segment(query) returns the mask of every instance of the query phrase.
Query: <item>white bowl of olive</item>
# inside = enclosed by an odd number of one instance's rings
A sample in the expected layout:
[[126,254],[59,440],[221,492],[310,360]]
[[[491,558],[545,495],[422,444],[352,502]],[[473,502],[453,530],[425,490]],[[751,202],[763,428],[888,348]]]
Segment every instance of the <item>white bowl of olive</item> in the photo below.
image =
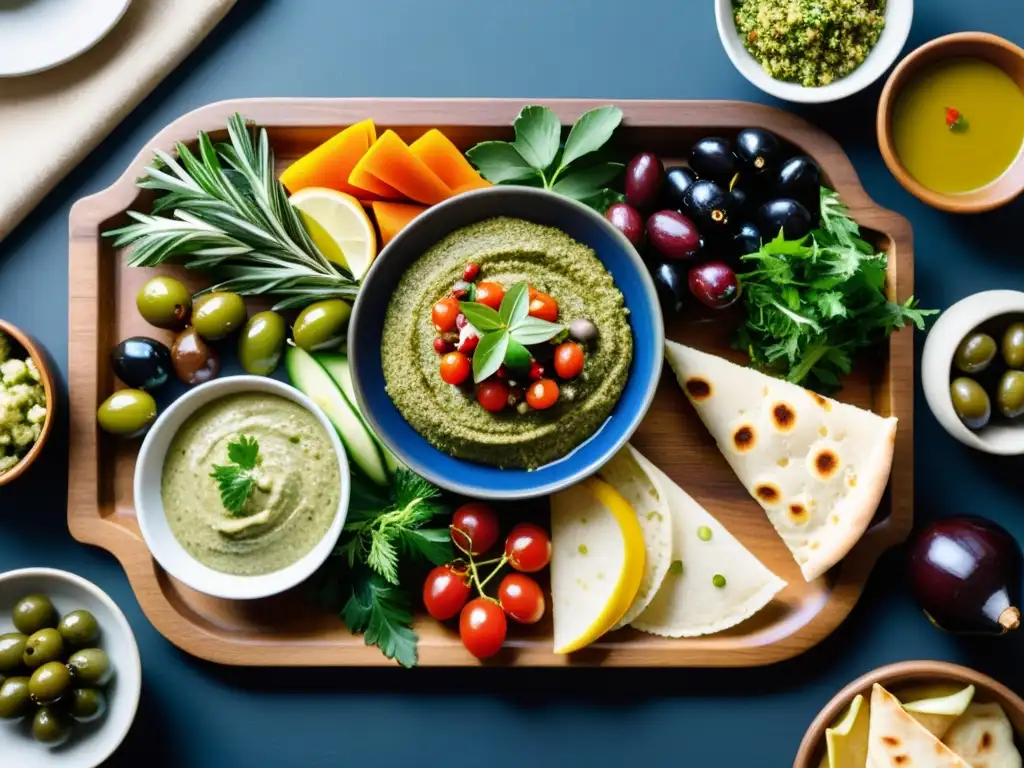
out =
[[89,581],[68,572],[34,567],[0,574],[0,764],[15,766],[51,765],[60,768],[94,768],[109,758],[123,741],[134,720],[141,692],[141,665],[135,638],[125,617],[110,597]]
[[1024,291],[994,290],[974,294],[954,304],[941,315],[928,334],[922,357],[922,382],[926,400],[936,418],[949,434],[970,447],[993,454],[1016,455],[1024,453]]

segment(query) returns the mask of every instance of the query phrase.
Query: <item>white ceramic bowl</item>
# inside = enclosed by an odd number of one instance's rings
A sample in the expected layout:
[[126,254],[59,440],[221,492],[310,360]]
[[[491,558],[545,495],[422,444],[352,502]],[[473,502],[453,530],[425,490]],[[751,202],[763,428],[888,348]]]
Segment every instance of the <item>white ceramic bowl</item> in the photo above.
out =
[[[350,477],[346,454],[335,429],[319,406],[303,394],[282,382],[258,376],[236,376],[216,380],[196,387],[180,398],[159,417],[144,440],[137,459],[134,481],[134,497],[136,513],[143,537],[153,556],[165,571],[194,590],[216,597],[239,600],[263,598],[283,592],[298,585],[314,573],[331,554],[342,531],[349,505]],[[239,576],[215,570],[199,562],[178,541],[167,523],[161,492],[161,480],[166,454],[175,436],[186,420],[202,407],[229,394],[261,392],[291,400],[312,412],[324,429],[337,456],[341,480],[341,490],[337,512],[325,536],[307,555],[284,569],[258,576]]]
[[125,738],[134,720],[140,698],[142,677],[139,651],[129,623],[117,605],[99,587],[72,573],[44,568],[31,568],[0,573],[0,634],[14,631],[10,609],[24,595],[39,593],[48,595],[61,615],[81,608],[93,613],[101,627],[101,636],[97,645],[107,652],[114,668],[114,675],[107,689],[108,709],[105,715],[92,723],[76,725],[71,738],[61,746],[52,748],[34,742],[30,735],[31,717],[12,722],[0,721],[0,764],[7,766],[51,766],[55,768],[95,768],[111,756]]
[[921,368],[922,385],[928,405],[938,421],[949,434],[966,445],[988,453],[1002,455],[1016,455],[1024,453],[1024,426],[996,423],[976,432],[969,429],[963,424],[955,412],[950,394],[952,363],[956,349],[965,336],[983,323],[1004,315],[1015,314],[1024,315],[1024,292],[1008,290],[993,290],[973,294],[954,304],[942,313],[929,332],[924,345]]
[[850,96],[862,90],[880,78],[897,59],[909,35],[913,14],[913,0],[887,0],[886,24],[879,41],[862,64],[848,76],[827,86],[809,87],[772,78],[746,49],[736,27],[733,0],[714,0],[716,7],[716,18],[720,39],[732,63],[747,80],[766,93],[787,101],[805,103],[823,103],[836,101]]

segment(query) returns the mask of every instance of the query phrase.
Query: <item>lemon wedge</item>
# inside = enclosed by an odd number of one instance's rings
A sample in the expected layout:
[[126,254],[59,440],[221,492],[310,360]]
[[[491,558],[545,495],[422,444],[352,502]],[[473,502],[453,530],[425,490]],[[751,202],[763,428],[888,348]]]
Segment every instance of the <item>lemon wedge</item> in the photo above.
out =
[[643,534],[635,513],[628,501],[609,484],[595,477],[552,496],[551,502],[551,535],[552,539],[551,580],[554,633],[554,652],[564,654],[578,650],[595,641],[616,625],[631,605],[639,589],[644,572],[646,552]]
[[832,727],[826,729],[827,759],[827,768],[860,768],[866,765],[867,761],[869,730],[869,705],[863,695],[857,695],[839,721]]
[[372,222],[359,201],[350,195],[331,189],[319,187],[308,187],[291,195],[290,202],[298,211],[314,242],[327,259],[349,269],[356,280],[361,280],[377,255],[377,238]]

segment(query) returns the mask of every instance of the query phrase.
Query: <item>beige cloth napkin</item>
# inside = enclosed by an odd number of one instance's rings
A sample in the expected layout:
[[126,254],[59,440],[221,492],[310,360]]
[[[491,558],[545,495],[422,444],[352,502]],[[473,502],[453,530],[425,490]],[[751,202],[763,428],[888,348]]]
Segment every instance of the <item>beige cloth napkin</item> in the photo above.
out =
[[0,241],[11,232],[14,227],[66,173],[82,160],[222,19],[236,0],[134,0],[115,28],[91,50],[66,64],[49,71],[22,78],[0,79]]

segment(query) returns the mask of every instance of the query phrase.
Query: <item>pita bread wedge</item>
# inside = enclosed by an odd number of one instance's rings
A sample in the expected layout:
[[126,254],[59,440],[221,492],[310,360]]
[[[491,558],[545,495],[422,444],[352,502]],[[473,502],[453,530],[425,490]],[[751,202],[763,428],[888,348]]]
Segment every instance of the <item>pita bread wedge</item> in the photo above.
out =
[[971,768],[1022,768],[1022,758],[1014,743],[1014,730],[1000,704],[973,702],[945,735],[944,742],[949,748],[970,764]]
[[632,622],[632,626],[643,631],[666,637],[693,637],[722,631],[742,622],[762,609],[786,584],[763,565],[713,517],[660,470],[634,450],[632,455],[664,493],[673,523],[673,563],[649,606]]
[[666,342],[666,357],[680,384],[740,481],[760,504],[797,561],[806,580],[812,581],[841,560],[862,536],[875,513],[887,483],[891,467],[896,429],[896,418],[885,419],[871,412],[819,396],[795,385],[672,342]]
[[617,629],[629,624],[647,608],[664,580],[673,559],[673,527],[671,515],[664,493],[657,481],[639,464],[637,451],[628,444],[600,470],[599,475],[619,492],[633,507],[642,531],[646,550],[645,566],[639,589],[627,612],[613,629]]
[[912,697],[909,693],[902,693],[899,697],[903,702],[904,709],[936,737],[941,739],[952,725],[967,709],[974,697],[975,688],[972,684],[958,689],[950,693],[944,693],[937,690]]
[[867,765],[873,768],[906,768],[916,766],[923,768],[973,768],[969,764],[947,747],[905,711],[897,698],[876,683],[871,691],[868,754]]

